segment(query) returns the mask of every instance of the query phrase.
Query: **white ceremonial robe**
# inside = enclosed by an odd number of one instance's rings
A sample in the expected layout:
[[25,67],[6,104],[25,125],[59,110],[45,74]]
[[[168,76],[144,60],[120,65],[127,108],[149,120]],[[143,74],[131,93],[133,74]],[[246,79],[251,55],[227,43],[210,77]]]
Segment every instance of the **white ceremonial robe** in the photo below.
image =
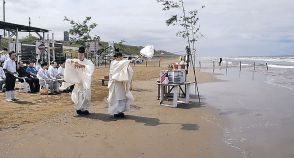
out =
[[119,61],[113,60],[110,66],[109,81],[108,87],[109,91],[109,94],[107,99],[108,103],[108,113],[113,114],[117,114],[121,112],[125,112],[129,110],[130,105],[133,103],[134,99],[133,95],[132,95],[130,90],[132,78],[133,76],[133,71],[129,64],[130,64],[130,60],[123,60]]
[[[71,98],[75,105],[75,109],[78,110],[88,110],[90,109],[91,101],[91,78],[93,74],[95,67],[91,60],[85,59],[81,61],[78,59],[68,59],[65,64],[64,75],[64,79],[65,83],[63,86],[67,87],[68,86],[75,84],[74,88],[72,92]],[[75,68],[73,63],[71,62],[77,62],[80,64],[85,65],[85,68]]]

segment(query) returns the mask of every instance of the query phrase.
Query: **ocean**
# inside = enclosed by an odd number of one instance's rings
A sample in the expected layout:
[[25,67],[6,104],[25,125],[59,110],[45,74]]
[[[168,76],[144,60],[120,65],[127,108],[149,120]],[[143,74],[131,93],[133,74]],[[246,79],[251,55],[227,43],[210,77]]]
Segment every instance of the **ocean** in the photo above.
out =
[[[294,90],[294,56],[277,56],[273,57],[224,57],[220,67],[219,65],[219,58],[213,57],[203,57],[198,59],[197,64],[198,68],[201,64],[201,69],[212,69],[215,74],[226,68],[229,70],[231,68],[236,68],[240,69],[240,62],[241,64],[241,71],[253,71],[256,73],[261,73],[266,75],[265,83],[285,88],[292,90]],[[213,70],[213,61],[216,69]]]
[[216,109],[219,115],[229,122],[223,125],[222,129],[224,133],[223,140],[224,144],[230,147],[234,150],[240,153],[240,158],[290,158],[294,157],[294,102],[294,57],[286,56],[288,57],[250,57],[224,58],[221,66],[218,63],[219,58],[200,58],[197,62],[197,66],[202,71],[214,73],[215,76],[223,81],[220,82],[199,84],[199,91],[203,102]]

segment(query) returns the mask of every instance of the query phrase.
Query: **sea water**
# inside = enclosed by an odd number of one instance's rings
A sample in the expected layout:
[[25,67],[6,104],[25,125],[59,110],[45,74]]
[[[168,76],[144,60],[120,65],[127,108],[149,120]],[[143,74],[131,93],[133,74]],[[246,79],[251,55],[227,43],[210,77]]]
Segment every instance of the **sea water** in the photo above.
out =
[[[243,57],[239,58],[224,58],[221,65],[218,64],[218,58],[208,58],[201,60],[201,71],[213,72],[218,78],[224,81],[214,83],[200,84],[199,89],[202,101],[216,108],[219,115],[228,119],[229,123],[223,127],[224,132],[224,136],[223,140],[226,145],[239,152],[241,158],[290,158],[294,157],[294,92],[294,67],[293,57]],[[213,60],[215,66],[213,69]],[[241,69],[240,67],[241,60]]]
[[223,62],[219,65],[219,58],[213,57],[209,57],[199,58],[197,62],[195,62],[197,63],[199,68],[200,62],[203,69],[213,69],[213,65],[215,65],[213,72],[217,73],[219,69],[223,69],[236,68],[240,69],[240,63],[241,65],[241,70],[254,71],[258,73],[262,73],[266,75],[266,80],[264,80],[265,83],[290,89],[290,90],[294,90],[294,56],[277,56],[275,57],[222,57]]

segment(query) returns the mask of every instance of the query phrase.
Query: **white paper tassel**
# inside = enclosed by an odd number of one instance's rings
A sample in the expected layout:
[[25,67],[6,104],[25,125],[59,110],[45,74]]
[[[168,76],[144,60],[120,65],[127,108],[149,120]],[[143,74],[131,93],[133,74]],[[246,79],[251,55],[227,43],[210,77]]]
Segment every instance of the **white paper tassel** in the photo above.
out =
[[154,54],[154,46],[152,45],[148,46],[147,46],[143,48],[140,52],[141,55],[147,58],[152,58]]

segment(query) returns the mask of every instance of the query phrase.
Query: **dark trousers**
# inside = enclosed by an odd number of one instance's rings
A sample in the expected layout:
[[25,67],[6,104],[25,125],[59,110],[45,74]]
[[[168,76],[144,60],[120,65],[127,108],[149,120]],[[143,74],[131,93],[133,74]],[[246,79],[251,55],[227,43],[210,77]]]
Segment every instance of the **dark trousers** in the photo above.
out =
[[72,92],[74,88],[75,85],[72,85],[68,87],[62,92],[68,93]]
[[73,85],[69,87],[68,90],[70,92],[72,92],[74,88],[75,85]]
[[3,91],[3,87],[4,89],[3,85],[5,85],[5,80],[0,80],[0,91]]
[[11,75],[10,73],[6,73],[6,85],[5,83],[6,87],[6,91],[14,91],[15,89],[15,84],[16,80],[15,76]]
[[[39,92],[40,88],[39,81],[39,79],[33,78],[25,78],[25,80],[28,84],[29,84],[31,92],[34,93]],[[23,83],[24,81],[23,79],[19,79],[19,81]]]

